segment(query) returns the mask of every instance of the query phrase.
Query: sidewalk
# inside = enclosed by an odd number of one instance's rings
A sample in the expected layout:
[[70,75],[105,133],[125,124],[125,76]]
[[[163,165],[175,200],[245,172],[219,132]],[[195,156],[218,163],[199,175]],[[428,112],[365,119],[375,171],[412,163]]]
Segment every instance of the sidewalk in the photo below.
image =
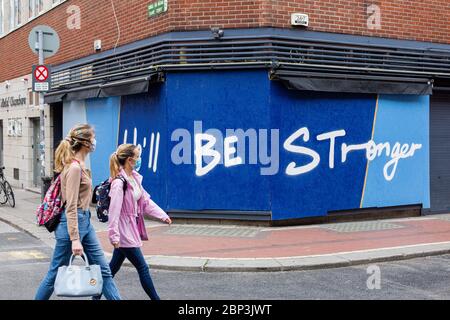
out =
[[[450,214],[424,217],[304,226],[275,228],[212,225],[174,224],[170,226],[151,221],[146,222],[150,240],[144,243],[143,251],[150,266],[154,269],[193,271],[283,271],[338,267],[450,253]],[[17,190],[16,195],[17,208],[12,209],[6,206],[0,206],[0,220],[8,223],[40,239],[50,246],[54,246],[53,234],[48,233],[45,228],[36,227],[34,213],[40,199],[39,195],[27,191]],[[97,222],[94,214],[92,221],[107,255],[110,256],[112,249],[107,237],[106,224]]]

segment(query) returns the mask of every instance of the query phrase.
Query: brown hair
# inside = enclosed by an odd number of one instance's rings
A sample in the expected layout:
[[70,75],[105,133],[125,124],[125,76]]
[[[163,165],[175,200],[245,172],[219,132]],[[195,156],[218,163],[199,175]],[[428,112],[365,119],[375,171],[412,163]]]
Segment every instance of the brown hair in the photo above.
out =
[[110,157],[110,177],[113,178],[117,177],[120,171],[120,167],[125,165],[126,160],[131,157],[133,157],[136,155],[134,153],[137,148],[137,146],[132,144],[121,144],[117,149]]
[[72,128],[64,140],[61,141],[57,148],[55,152],[55,172],[60,173],[63,171],[65,166],[71,163],[74,158],[76,152],[78,152],[83,146],[89,148],[91,147],[91,139],[94,134],[94,128],[87,124],[80,124]]

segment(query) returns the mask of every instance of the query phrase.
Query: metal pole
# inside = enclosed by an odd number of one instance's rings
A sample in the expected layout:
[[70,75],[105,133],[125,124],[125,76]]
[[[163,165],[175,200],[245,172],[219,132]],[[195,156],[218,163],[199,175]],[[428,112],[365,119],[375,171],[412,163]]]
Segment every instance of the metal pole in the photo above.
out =
[[[40,145],[39,143],[40,152],[41,174],[40,172],[41,180],[41,197],[43,198],[47,190],[46,189],[44,181],[45,175],[45,124],[44,101],[44,93],[40,92],[39,95],[40,124]],[[44,40],[43,31],[39,29],[38,34],[39,58],[39,65],[44,65]]]

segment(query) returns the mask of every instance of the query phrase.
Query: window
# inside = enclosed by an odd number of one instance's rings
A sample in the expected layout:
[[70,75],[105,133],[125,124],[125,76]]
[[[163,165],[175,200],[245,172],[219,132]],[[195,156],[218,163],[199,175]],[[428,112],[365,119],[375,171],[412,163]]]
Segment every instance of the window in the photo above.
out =
[[35,11],[35,15],[37,15],[43,11],[44,9],[44,5],[43,0],[35,0],[35,6],[36,10]]
[[4,25],[3,27],[4,21],[4,11],[3,0],[0,0],[0,37],[4,32]]
[[21,24],[21,0],[10,0],[10,29],[11,31],[15,29],[16,27],[17,26]]
[[22,10],[21,5],[21,0],[15,0],[14,3],[14,9],[15,21],[15,25],[17,26],[21,24],[21,14]]
[[31,90],[28,91],[28,95],[29,103],[27,103],[31,106],[35,105],[34,104],[33,99],[34,101],[33,97],[34,99],[34,92]]
[[29,19],[33,18],[35,15],[34,11],[35,7],[35,0],[30,0],[28,1],[29,5],[28,12],[29,16],[28,14]]
[[12,119],[8,119],[8,136],[13,136],[15,130],[14,125],[14,121]]
[[22,119],[15,119],[15,136],[20,137],[23,135],[23,126]]
[[14,0],[10,0],[9,3],[9,22],[10,28],[9,26],[10,31],[14,30],[15,26],[14,24],[15,20]]
[[22,119],[18,118],[11,118],[13,119],[8,119],[8,136],[15,137],[21,137],[23,134],[23,124]]
[[65,2],[66,0],[28,0],[28,2],[25,0],[0,0],[0,37],[26,24],[38,16],[44,13],[47,9],[49,10]]

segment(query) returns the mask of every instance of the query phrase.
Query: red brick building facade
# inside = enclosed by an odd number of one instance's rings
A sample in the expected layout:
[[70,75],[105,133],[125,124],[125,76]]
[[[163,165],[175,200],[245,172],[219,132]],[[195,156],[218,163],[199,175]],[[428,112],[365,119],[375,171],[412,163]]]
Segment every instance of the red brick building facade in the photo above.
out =
[[[77,59],[95,53],[93,47],[94,40],[101,39],[103,51],[142,39],[170,31],[195,30],[206,30],[213,26],[225,28],[247,28],[272,27],[293,28],[290,24],[290,13],[299,12],[308,14],[310,19],[308,30],[434,42],[450,43],[450,2],[433,0],[416,1],[402,0],[319,0],[295,0],[291,1],[279,0],[256,0],[252,1],[230,0],[168,0],[168,12],[153,18],[148,17],[147,7],[151,1],[145,0],[113,1],[118,23],[115,18],[111,0],[70,0],[0,39],[0,82],[22,75],[30,73],[30,66],[37,60],[28,47],[28,34],[35,25],[44,24],[51,26],[58,32],[61,39],[61,47],[59,53],[45,62],[52,64],[56,64]],[[377,5],[380,10],[380,29],[368,29],[368,18],[374,15],[374,11],[368,11],[368,6]],[[78,18],[76,8],[79,7],[80,29],[68,29],[68,22]]]

